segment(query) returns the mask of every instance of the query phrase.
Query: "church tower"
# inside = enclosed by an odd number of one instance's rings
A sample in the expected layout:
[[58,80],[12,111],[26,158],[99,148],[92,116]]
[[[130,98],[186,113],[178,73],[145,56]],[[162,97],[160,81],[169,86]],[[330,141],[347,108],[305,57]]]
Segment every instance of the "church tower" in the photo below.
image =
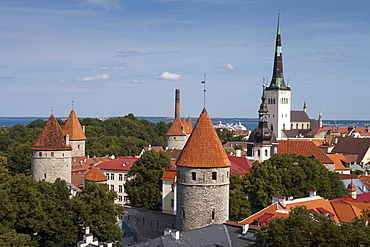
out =
[[247,156],[254,156],[255,160],[262,161],[269,159],[272,155],[276,153],[275,148],[277,144],[275,136],[271,130],[269,129],[268,124],[269,112],[267,108],[265,92],[265,86],[263,92],[261,99],[262,100],[259,111],[258,110],[259,116],[259,122],[258,127],[254,129],[251,133],[247,142]]
[[176,164],[177,168],[176,184],[177,188],[176,204],[177,206],[176,223],[177,229],[181,231],[194,229],[206,226],[213,223],[218,224],[226,222],[229,216],[229,182],[230,162],[215,131],[210,118],[205,108],[200,115],[191,135],[184,148]]
[[32,153],[32,160],[31,167],[32,179],[37,180],[44,180],[48,182],[54,182],[58,177],[68,182],[71,182],[71,159],[72,149],[69,143],[69,136],[65,134],[54,116],[52,114],[34,143],[31,147]]
[[270,128],[278,139],[282,139],[282,130],[291,130],[291,125],[290,123],[291,119],[291,91],[290,87],[285,84],[283,73],[283,67],[282,50],[280,28],[280,13],[278,17],[277,33],[276,40],[275,52],[273,74],[272,79],[270,85],[266,88],[265,92],[267,99],[267,106],[270,116],[268,119],[269,128]]
[[81,156],[85,156],[85,145],[86,137],[84,133],[84,131],[78,119],[74,110],[72,110],[69,116],[63,129],[64,133],[69,136],[70,146],[71,144],[72,150],[72,157]]
[[184,147],[192,131],[192,126],[190,116],[186,121],[185,119],[181,120],[180,115],[180,89],[176,89],[175,94],[175,118],[170,128],[169,129],[166,134],[166,146],[171,149],[177,149],[182,150]]

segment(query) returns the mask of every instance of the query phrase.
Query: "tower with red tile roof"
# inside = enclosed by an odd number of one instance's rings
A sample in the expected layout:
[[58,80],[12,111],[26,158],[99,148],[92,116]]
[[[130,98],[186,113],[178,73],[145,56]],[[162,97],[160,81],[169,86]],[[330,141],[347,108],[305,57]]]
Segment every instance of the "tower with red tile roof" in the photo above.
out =
[[71,180],[71,161],[72,149],[69,143],[69,135],[65,134],[54,116],[51,115],[41,132],[31,147],[32,155],[32,161],[31,165],[32,179],[37,180],[44,180],[50,182],[54,182],[58,178],[64,179],[65,181],[70,182]]
[[176,225],[178,230],[190,230],[206,226],[213,223],[218,224],[227,222],[229,214],[229,182],[230,162],[216,133],[208,113],[204,109],[200,115],[191,135],[184,148],[176,164],[177,168],[176,184],[177,190],[176,202],[177,207],[176,214]]
[[72,157],[81,156],[85,156],[85,145],[86,137],[84,133],[84,131],[74,110],[72,110],[69,116],[63,129],[64,133],[69,135],[70,144],[72,148]]
[[185,118],[181,120],[180,115],[180,90],[176,88],[175,95],[175,118],[171,126],[167,132],[166,135],[166,147],[170,149],[183,149],[192,131],[192,125],[190,117],[186,120]]
[[268,126],[275,134],[276,138],[281,139],[282,137],[282,130],[291,130],[291,91],[290,87],[285,84],[283,72],[282,46],[281,42],[280,23],[280,13],[278,17],[277,33],[276,40],[275,52],[273,74],[272,79],[270,85],[266,89],[267,105],[270,116],[268,120],[269,125]]

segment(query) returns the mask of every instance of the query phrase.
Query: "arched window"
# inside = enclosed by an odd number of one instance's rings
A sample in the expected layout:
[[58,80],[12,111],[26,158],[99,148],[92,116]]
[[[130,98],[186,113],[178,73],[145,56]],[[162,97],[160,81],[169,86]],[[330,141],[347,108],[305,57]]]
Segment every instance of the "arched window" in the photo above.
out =
[[257,153],[258,158],[261,154],[260,153],[260,149],[259,150],[258,148]]
[[285,130],[285,122],[283,125],[283,130]]
[[268,150],[266,148],[265,153],[265,157],[268,157]]

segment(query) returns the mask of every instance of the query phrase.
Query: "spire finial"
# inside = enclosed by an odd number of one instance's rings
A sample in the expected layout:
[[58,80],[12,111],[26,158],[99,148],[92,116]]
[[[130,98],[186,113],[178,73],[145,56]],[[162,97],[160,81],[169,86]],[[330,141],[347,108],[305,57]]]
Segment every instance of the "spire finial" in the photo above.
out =
[[51,115],[53,115],[53,106],[51,109]]
[[203,84],[204,101],[204,108],[205,110],[206,100],[206,74],[204,74],[204,80],[200,82]]
[[72,110],[74,110],[74,100],[73,98],[71,102],[72,104]]

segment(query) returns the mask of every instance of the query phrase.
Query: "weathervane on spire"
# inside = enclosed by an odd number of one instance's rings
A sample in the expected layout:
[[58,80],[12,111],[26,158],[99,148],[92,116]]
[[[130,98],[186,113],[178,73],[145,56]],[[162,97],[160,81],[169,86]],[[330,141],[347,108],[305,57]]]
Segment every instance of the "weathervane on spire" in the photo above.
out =
[[72,104],[72,110],[74,110],[74,100],[73,98],[71,102]]
[[51,109],[51,115],[53,115],[53,106]]
[[203,87],[204,99],[204,107],[205,109],[206,99],[206,74],[204,74],[204,80],[200,82],[203,84],[204,88]]

